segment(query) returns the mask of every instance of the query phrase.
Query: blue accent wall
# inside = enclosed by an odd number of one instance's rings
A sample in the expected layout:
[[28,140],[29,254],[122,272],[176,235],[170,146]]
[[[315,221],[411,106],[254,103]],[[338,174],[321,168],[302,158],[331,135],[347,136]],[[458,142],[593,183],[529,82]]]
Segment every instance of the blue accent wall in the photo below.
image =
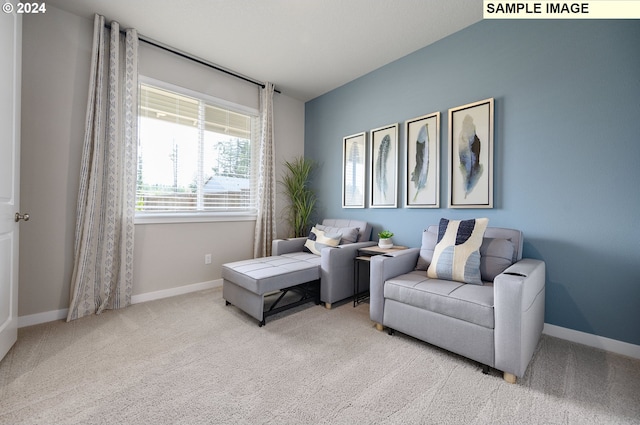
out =
[[[394,243],[419,247],[422,229],[444,217],[455,219],[489,217],[489,226],[519,228],[525,235],[524,256],[545,260],[547,268],[546,323],[634,344],[640,344],[640,47],[640,21],[533,21],[507,20],[480,22],[306,103],[305,132],[305,155],[320,163],[313,184],[319,196],[319,217],[368,219],[373,225],[375,234],[384,228],[395,232]],[[494,209],[447,209],[448,180],[448,109],[491,97],[495,98]],[[398,209],[341,209],[342,137],[393,123],[400,123]],[[437,111],[441,111],[441,209],[404,209],[404,120]]]

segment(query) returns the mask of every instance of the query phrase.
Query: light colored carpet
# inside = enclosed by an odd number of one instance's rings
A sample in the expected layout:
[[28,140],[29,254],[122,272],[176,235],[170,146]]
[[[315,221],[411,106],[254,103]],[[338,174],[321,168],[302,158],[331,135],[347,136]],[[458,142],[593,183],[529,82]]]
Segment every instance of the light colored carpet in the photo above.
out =
[[354,308],[349,302],[328,310],[312,303],[268,319],[265,327],[259,328],[256,321],[234,307],[225,307],[220,288],[141,304],[68,323],[56,322],[20,329],[18,342],[0,364],[0,423],[7,424],[309,424],[640,424],[640,362],[544,335],[525,377],[514,385],[507,384],[496,371],[484,376],[476,363],[400,334],[390,336],[375,329],[368,316],[368,303]]

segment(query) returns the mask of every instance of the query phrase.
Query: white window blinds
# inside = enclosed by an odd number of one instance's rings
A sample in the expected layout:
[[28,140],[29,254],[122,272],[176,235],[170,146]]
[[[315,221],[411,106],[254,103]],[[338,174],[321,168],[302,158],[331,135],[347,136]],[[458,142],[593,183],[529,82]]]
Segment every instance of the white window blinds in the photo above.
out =
[[139,110],[139,155],[137,197],[137,212],[148,213],[239,211],[245,212],[254,210],[254,185],[255,175],[252,171],[254,146],[253,139],[258,120],[256,116],[231,110],[203,99],[147,84],[141,84]]

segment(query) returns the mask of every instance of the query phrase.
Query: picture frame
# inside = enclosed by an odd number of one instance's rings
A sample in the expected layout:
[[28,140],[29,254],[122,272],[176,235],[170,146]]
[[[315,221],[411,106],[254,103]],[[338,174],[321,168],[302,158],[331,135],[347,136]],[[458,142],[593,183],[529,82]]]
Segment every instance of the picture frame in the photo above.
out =
[[342,208],[365,208],[367,151],[366,132],[361,132],[343,138],[343,155],[342,198]]
[[490,98],[453,108],[448,110],[449,132],[449,154],[448,158],[449,178],[449,189],[448,204],[449,208],[493,208],[493,178],[494,146],[494,98]]
[[405,121],[405,179],[404,183],[405,191],[405,208],[440,208],[440,112],[435,112]]
[[377,128],[370,131],[370,150],[371,154],[370,173],[370,207],[375,208],[397,208],[397,184],[398,162],[398,123]]

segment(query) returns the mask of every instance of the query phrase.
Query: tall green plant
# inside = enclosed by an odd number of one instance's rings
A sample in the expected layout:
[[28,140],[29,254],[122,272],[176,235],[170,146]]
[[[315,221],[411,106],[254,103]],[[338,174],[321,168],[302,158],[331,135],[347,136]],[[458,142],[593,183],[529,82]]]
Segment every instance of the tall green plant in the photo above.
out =
[[285,170],[284,176],[279,183],[283,186],[285,194],[289,200],[289,205],[286,210],[287,214],[287,222],[290,226],[293,232],[293,237],[307,236],[310,228],[317,198],[315,194],[309,187],[310,177],[316,165],[314,161],[302,157],[298,157],[293,160],[284,162]]

